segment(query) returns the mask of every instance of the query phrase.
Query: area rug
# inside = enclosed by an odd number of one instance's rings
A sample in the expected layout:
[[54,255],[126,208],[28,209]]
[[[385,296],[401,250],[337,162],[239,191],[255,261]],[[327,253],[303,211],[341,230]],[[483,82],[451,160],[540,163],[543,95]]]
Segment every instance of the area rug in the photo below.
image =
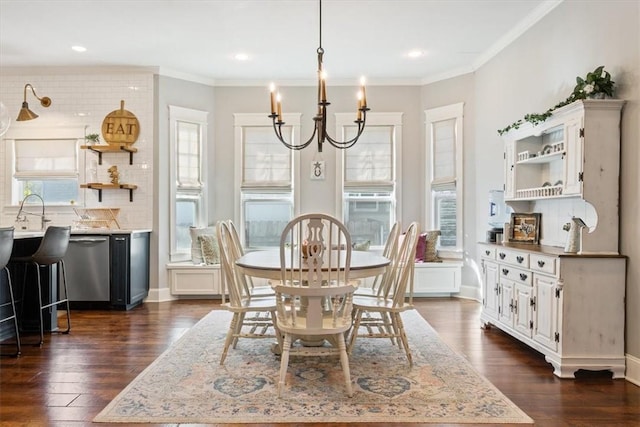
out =
[[283,398],[277,399],[277,382],[280,358],[271,352],[272,339],[240,339],[236,349],[230,349],[224,365],[218,365],[231,314],[223,311],[212,311],[188,331],[120,393],[93,421],[99,422],[128,423],[287,423],[297,422],[386,423],[534,423],[531,419],[483,377],[462,357],[449,348],[426,321],[415,311],[402,313],[414,361],[413,368],[409,367],[403,352],[388,339],[358,339],[350,360],[354,391],[353,398],[347,398],[343,377],[338,358],[291,357]]

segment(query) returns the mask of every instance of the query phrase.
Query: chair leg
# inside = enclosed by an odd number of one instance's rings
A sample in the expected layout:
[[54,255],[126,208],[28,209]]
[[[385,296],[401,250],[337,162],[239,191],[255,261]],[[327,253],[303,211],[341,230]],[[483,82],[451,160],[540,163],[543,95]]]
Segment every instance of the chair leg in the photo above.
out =
[[1,321],[12,319],[14,324],[16,344],[16,357],[19,357],[21,354],[21,346],[17,316],[17,315],[13,290],[9,269],[5,265],[4,269],[6,272],[9,293],[12,310],[13,315]]
[[221,356],[220,365],[223,365],[227,355],[230,346],[234,338],[235,333],[236,329],[236,324],[238,321],[239,313],[233,313],[233,315],[227,334],[222,354]]
[[282,334],[278,328],[277,322],[276,311],[270,311],[273,324],[273,326],[276,337],[280,351],[281,353],[283,346],[283,336]]
[[347,391],[348,396],[351,397],[353,396],[350,373],[349,358],[347,354],[345,342],[343,334],[336,334],[338,344],[338,348],[340,352],[340,359],[345,379],[345,383]]
[[406,335],[402,319],[400,313],[393,313],[392,316],[394,320],[394,324],[397,328],[398,339],[402,342],[410,367],[412,367],[412,355],[408,343],[408,339]]
[[281,357],[281,362],[279,379],[278,386],[278,398],[280,398],[284,389],[285,385],[285,381],[288,365],[290,351],[292,340],[292,336],[289,334],[285,334]]
[[234,349],[236,349],[239,338],[240,333],[241,334],[246,315],[244,312],[240,312],[242,313],[238,313],[238,315],[235,327],[234,332],[232,347]]
[[354,321],[351,329],[351,333],[347,350],[347,353],[351,356],[353,348],[354,347],[360,325],[361,318],[363,311],[356,308],[354,317],[356,321]]
[[37,280],[38,294],[39,310],[40,332],[40,339],[39,346],[42,347],[44,340],[44,325],[43,316],[42,309],[43,311],[42,295],[41,280],[40,271],[40,267],[36,262],[34,264],[36,268]]
[[70,324],[70,303],[68,297],[67,285],[66,278],[66,273],[64,263],[61,259],[59,262],[60,266],[64,292],[64,299],[59,301],[59,303],[66,302],[66,308],[67,326],[66,330],[60,333],[67,334],[70,332],[71,325]]

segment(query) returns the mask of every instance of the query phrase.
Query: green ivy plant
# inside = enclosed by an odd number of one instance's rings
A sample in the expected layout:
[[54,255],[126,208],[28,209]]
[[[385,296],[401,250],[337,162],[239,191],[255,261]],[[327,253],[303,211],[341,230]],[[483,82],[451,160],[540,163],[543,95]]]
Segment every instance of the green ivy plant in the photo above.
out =
[[88,134],[85,136],[85,140],[86,140],[88,144],[97,144],[101,141],[100,140],[99,134],[95,133],[91,133],[93,134]]
[[604,70],[604,66],[599,66],[594,71],[587,73],[586,78],[576,77],[576,85],[572,93],[565,99],[543,113],[536,113],[526,114],[524,117],[502,129],[498,130],[499,136],[514,129],[518,129],[525,121],[535,125],[543,122],[551,116],[553,111],[577,100],[602,97],[606,96],[611,97],[614,95],[615,83],[611,78],[610,73]]

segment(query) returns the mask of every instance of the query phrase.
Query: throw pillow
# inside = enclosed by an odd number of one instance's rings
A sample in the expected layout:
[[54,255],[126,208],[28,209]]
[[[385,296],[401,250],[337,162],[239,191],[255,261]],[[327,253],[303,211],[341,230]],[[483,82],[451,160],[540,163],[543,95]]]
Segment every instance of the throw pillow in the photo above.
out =
[[219,256],[219,249],[216,236],[206,234],[208,235],[198,235],[198,239],[200,243],[202,254],[203,259],[204,263],[208,265],[215,264],[219,264],[220,261]]
[[210,235],[215,236],[216,232],[214,227],[204,227],[200,228],[196,227],[190,227],[191,247],[191,252],[192,262],[195,264],[201,264],[204,262],[201,245],[198,239],[198,235]]
[[367,251],[370,249],[370,245],[371,243],[368,239],[367,241],[360,243],[353,243],[352,245],[352,249],[356,251]]
[[416,248],[416,262],[442,262],[442,260],[438,257],[436,247],[438,237],[441,233],[440,230],[432,230],[421,233],[418,237],[418,240]]

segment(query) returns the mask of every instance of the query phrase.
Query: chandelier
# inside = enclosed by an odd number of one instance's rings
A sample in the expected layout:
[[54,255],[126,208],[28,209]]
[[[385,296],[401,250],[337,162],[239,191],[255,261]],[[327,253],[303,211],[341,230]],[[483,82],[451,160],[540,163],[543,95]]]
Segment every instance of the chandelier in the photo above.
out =
[[361,77],[360,84],[360,90],[358,94],[357,118],[354,122],[357,126],[357,132],[354,138],[344,141],[338,141],[327,134],[327,106],[331,104],[327,101],[326,90],[326,76],[323,67],[323,58],[324,50],[322,47],[322,0],[319,0],[319,46],[317,49],[317,58],[318,62],[317,77],[318,81],[317,100],[318,109],[317,114],[313,119],[315,123],[313,133],[306,142],[297,144],[288,143],[283,136],[282,132],[282,128],[285,123],[282,119],[282,102],[280,94],[276,92],[276,86],[272,83],[270,89],[270,95],[271,113],[268,117],[272,119],[275,133],[278,139],[288,148],[292,150],[300,150],[306,147],[315,139],[318,141],[318,152],[322,152],[323,143],[328,142],[334,147],[340,149],[346,149],[352,147],[358,140],[364,130],[366,122],[367,104],[366,97],[365,80]]

